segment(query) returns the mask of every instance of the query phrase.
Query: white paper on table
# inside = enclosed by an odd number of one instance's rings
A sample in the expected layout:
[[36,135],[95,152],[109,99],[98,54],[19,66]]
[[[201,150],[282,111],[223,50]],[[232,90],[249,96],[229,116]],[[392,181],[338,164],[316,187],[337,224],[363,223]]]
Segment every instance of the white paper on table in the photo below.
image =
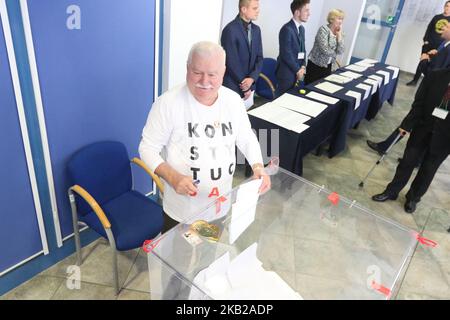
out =
[[314,87],[321,90],[332,94],[344,89],[342,86],[340,86],[333,84],[329,82],[322,82]]
[[281,127],[295,132],[300,134],[301,133],[309,128],[309,126],[303,124],[311,119],[311,118],[305,115],[299,113],[276,105],[277,104],[269,103],[264,105],[247,113],[256,117],[275,124]]
[[352,79],[358,79],[362,77],[362,75],[360,74],[349,71],[347,71],[342,73],[339,75]]
[[361,103],[361,93],[350,90],[346,93],[346,96],[354,97],[356,99],[355,106],[354,110],[358,109]]
[[378,81],[371,79],[368,79],[364,80],[364,83],[368,84],[372,86],[372,95],[376,93],[378,89]]
[[363,59],[362,61],[356,62],[355,65],[356,65],[368,68],[373,67],[374,67],[374,64],[366,62]]
[[254,104],[254,91],[251,91],[251,93],[248,99],[247,100],[243,100],[244,102],[245,108],[246,106],[246,110],[250,109]]
[[397,67],[392,66],[388,66],[387,69],[389,69],[395,72],[394,73],[394,74],[392,79],[396,79],[398,77],[400,69]]
[[357,72],[362,72],[366,71],[368,67],[364,67],[359,65],[349,65],[345,67],[345,69]]
[[390,82],[390,73],[386,71],[382,71],[380,70],[376,72],[378,74],[384,77],[384,85],[388,85]]
[[328,108],[328,106],[311,100],[300,97],[294,96],[289,94],[285,94],[271,103],[281,107],[312,117],[316,117],[321,114],[324,110]]
[[251,245],[232,260],[228,269],[227,274],[229,280],[232,287],[242,286],[243,284],[247,284],[249,282],[248,275],[257,271],[261,271],[262,267],[262,263],[257,257],[257,248],[258,244],[255,243]]
[[373,87],[362,83],[360,84],[359,84],[355,87],[361,89],[365,91],[365,94],[363,100],[367,99],[371,94],[372,88]]
[[384,78],[376,75],[370,75],[369,78],[374,80],[377,81],[378,85],[378,87],[381,87],[384,81]]
[[313,99],[320,102],[326,103],[330,105],[334,105],[338,103],[339,101],[339,99],[334,98],[312,91],[305,96],[311,99]]
[[379,62],[379,61],[367,58],[361,61],[369,64],[375,64]]
[[348,83],[352,81],[353,80],[346,77],[341,76],[337,74],[333,74],[325,78],[325,80],[336,83],[340,84],[344,84]]

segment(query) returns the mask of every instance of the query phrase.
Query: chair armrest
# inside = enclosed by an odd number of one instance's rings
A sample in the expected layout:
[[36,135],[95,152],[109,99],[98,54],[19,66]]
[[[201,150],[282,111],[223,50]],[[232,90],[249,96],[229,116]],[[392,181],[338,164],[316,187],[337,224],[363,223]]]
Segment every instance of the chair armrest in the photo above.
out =
[[269,77],[262,73],[259,74],[259,75],[267,84],[270,88],[272,92],[273,97],[275,98],[275,93],[276,89],[273,83],[270,79]]
[[141,159],[137,158],[134,158],[130,161],[133,163],[139,166],[143,169],[148,173],[156,184],[158,188],[163,195],[164,192],[164,187],[162,183],[160,178],[154,173],[148,167]]
[[99,219],[105,229],[109,229],[111,228],[111,224],[105,214],[103,210],[99,205],[95,199],[84,189],[80,186],[79,185],[75,185],[70,188],[70,190],[76,193],[84,199],[89,205],[95,213]]

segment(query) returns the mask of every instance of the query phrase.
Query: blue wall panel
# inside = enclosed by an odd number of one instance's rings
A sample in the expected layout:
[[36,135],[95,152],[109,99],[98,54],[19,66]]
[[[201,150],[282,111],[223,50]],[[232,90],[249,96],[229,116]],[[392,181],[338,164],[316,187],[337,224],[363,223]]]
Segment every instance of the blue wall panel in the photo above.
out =
[[[102,140],[121,140],[127,147],[131,157],[137,156],[141,133],[153,100],[154,82],[154,35],[155,5],[154,1],[144,0],[125,1],[121,0],[28,0],[28,4],[46,123],[60,219],[63,237],[72,233],[70,210],[66,194],[68,184],[65,173],[65,165],[69,157],[78,149],[90,143]],[[136,184],[141,191],[151,191],[151,185],[143,173],[137,176]],[[73,11],[66,12],[71,4],[80,7],[80,21],[73,20]],[[80,29],[69,30],[67,22],[72,23],[79,22]]]
[[0,151],[0,269],[0,273],[43,250],[39,230],[26,161],[15,98],[2,26],[0,22]]

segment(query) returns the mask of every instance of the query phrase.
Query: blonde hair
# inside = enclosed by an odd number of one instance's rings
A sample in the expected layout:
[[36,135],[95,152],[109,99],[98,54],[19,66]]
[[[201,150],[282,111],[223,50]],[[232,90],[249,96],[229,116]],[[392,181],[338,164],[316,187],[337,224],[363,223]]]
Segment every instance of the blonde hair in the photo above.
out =
[[[239,0],[239,9],[238,7],[239,11],[240,11],[242,7],[248,7],[252,1],[253,0]],[[256,0],[254,1],[258,1],[260,0]]]
[[207,41],[203,41],[197,43],[193,45],[189,53],[187,64],[191,65],[194,54],[203,57],[209,57],[214,54],[216,54],[220,55],[222,61],[224,66],[225,66],[226,62],[226,55],[225,51],[219,44],[212,42]]
[[330,11],[327,18],[328,23],[331,24],[333,23],[335,19],[340,18],[344,18],[345,16],[345,12],[339,9],[334,9]]

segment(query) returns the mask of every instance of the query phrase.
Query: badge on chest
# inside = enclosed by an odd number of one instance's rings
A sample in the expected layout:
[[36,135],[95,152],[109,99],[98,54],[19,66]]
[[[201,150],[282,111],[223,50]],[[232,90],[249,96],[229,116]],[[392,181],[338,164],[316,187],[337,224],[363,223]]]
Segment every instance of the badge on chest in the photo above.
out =
[[449,111],[444,109],[439,108],[435,108],[432,114],[435,117],[444,120],[446,120],[448,115]]

